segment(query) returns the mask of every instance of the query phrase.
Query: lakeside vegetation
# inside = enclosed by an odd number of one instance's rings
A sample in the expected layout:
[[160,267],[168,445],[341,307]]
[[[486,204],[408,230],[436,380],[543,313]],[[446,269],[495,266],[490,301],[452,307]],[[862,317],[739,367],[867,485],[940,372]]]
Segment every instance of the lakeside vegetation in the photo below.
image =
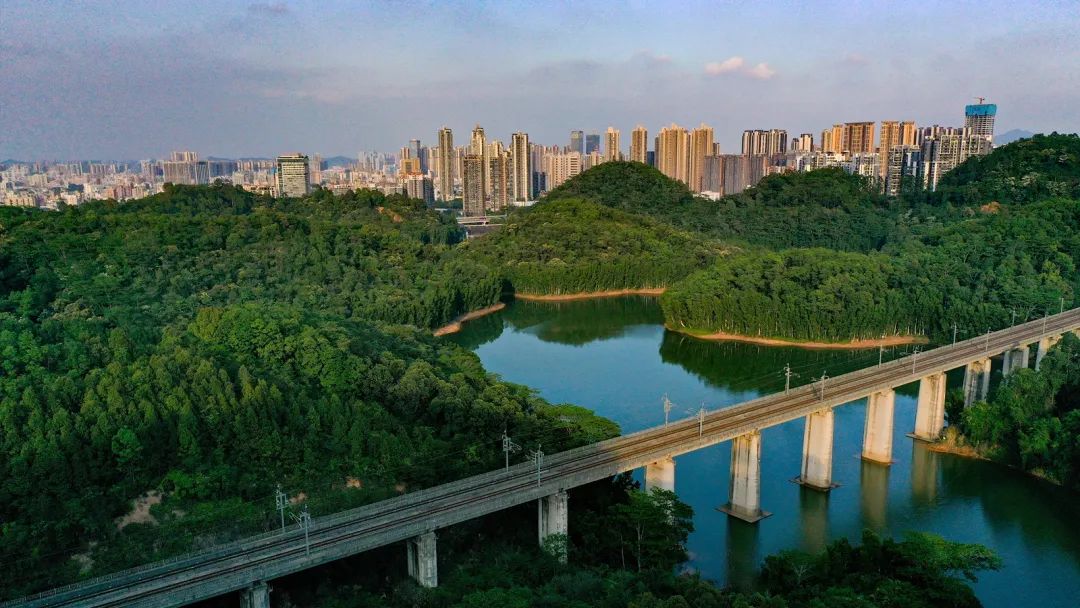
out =
[[506,291],[543,295],[551,295],[614,290],[664,287],[703,267],[723,253],[723,247],[704,238],[651,219],[609,208],[597,203],[580,199],[563,198],[544,202],[534,207],[511,212],[501,229],[460,247],[463,258],[498,272],[506,282]]
[[[485,372],[475,355],[431,336],[427,328],[498,298],[501,279],[480,265],[449,255],[462,234],[452,220],[424,209],[418,202],[364,191],[336,197],[322,190],[302,200],[268,200],[231,187],[169,187],[164,193],[131,203],[98,202],[53,213],[0,207],[0,559],[5,597],[140,563],[277,526],[272,493],[279,482],[294,497],[302,493],[316,515],[494,468],[503,462],[497,439],[505,428],[521,439],[560,449],[616,435],[617,427],[583,409],[549,405],[526,388],[501,381]],[[141,495],[143,509],[130,525],[117,522]]]
[[[552,451],[615,435],[617,426],[575,406],[548,404],[529,390],[486,373],[475,356],[427,332],[465,312],[495,304],[503,292],[560,293],[672,285],[663,300],[667,322],[697,329],[740,327],[740,333],[801,333],[803,339],[845,339],[906,330],[940,337],[955,324],[978,331],[1056,308],[1080,289],[1080,201],[1064,197],[1076,164],[1059,151],[1073,144],[1060,135],[1011,153],[1016,159],[989,166],[1005,185],[979,190],[976,177],[952,183],[956,196],[889,202],[871,192],[863,181],[835,170],[770,177],[753,190],[715,202],[693,199],[684,187],[639,164],[606,163],[570,181],[534,208],[512,213],[502,230],[467,245],[453,220],[404,197],[361,191],[336,196],[322,190],[302,199],[269,199],[226,186],[180,187],[131,203],[98,202],[54,213],[0,208],[0,561],[6,574],[1,594],[8,597],[276,527],[272,491],[279,482],[317,515],[496,467],[502,462],[497,439],[503,430]],[[633,591],[610,599],[613,606],[749,605],[810,607],[816,594],[861,605],[890,605],[878,590],[938,585],[959,605],[979,605],[956,577],[957,552],[993,564],[981,551],[930,541],[865,540],[860,550],[838,543],[822,556],[779,557],[762,572],[763,595],[742,597],[672,572],[686,552],[668,536],[660,544],[671,553],[639,572],[640,558],[626,562],[627,547],[580,540],[579,551],[597,551],[580,570],[552,568],[570,582],[511,577],[496,583],[464,567],[435,605],[537,605],[575,605],[600,593],[570,592],[568,585]],[[997,457],[1073,485],[1077,465],[1054,460],[1077,436],[1075,383],[1020,374],[1013,396],[967,421],[970,440]],[[163,498],[133,524],[116,522],[148,490]],[[858,562],[903,563],[912,580],[856,570]],[[1055,394],[1042,423],[1026,428],[1030,397]],[[609,502],[636,505],[640,520],[656,512],[626,487]],[[599,498],[578,503],[597,517],[614,517]],[[536,559],[532,552],[511,547],[506,563]],[[1012,193],[1013,199],[978,203],[986,192]],[[1045,176],[1024,154],[1049,157]],[[1003,176],[1016,166],[1029,171],[1018,183]],[[917,549],[937,558],[925,562],[905,553]]]
[[950,427],[944,442],[953,447],[969,447],[979,456],[1020,469],[1075,491],[1080,491],[1080,339],[1070,333],[1044,357],[1039,370],[1023,369],[1007,378],[989,398],[964,408],[961,395],[954,395],[950,408]]

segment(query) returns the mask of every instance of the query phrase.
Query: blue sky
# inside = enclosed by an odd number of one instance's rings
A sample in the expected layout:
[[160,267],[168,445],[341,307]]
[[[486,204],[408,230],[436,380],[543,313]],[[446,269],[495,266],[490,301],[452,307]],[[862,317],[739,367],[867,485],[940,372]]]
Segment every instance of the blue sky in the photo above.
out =
[[460,142],[478,121],[491,136],[508,141],[510,132],[523,130],[540,143],[566,143],[568,130],[602,131],[609,125],[622,129],[625,148],[632,128],[640,122],[653,133],[663,124],[711,124],[724,150],[735,150],[743,128],[776,128],[815,133],[837,121],[912,119],[922,124],[962,122],[963,106],[979,94],[999,105],[998,130],[1078,131],[1080,121],[1080,0],[1025,2],[616,2],[316,2],[311,0],[148,2],[137,1],[57,2],[0,0],[0,158],[41,159],[84,158],[134,159],[163,156],[175,148],[219,156],[272,155],[289,150],[354,156],[359,150],[394,150],[416,136],[431,144],[440,125],[451,126]]

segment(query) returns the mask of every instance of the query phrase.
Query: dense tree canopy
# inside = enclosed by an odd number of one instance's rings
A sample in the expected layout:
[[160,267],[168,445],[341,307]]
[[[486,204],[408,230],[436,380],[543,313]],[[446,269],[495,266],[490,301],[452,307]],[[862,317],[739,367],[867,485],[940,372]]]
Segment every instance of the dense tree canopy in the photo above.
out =
[[586,200],[563,198],[540,203],[534,207],[511,213],[502,229],[462,246],[464,257],[493,269],[505,277],[512,291],[531,294],[559,294],[666,286],[710,262],[724,250],[719,245],[661,222],[606,207]]
[[[612,436],[618,429],[580,408],[549,406],[528,390],[487,376],[475,356],[422,330],[468,309],[496,301],[500,278],[474,262],[453,257],[448,247],[462,236],[454,223],[408,200],[364,191],[335,197],[322,190],[302,200],[266,200],[231,187],[168,188],[160,195],[126,204],[99,202],[55,213],[0,209],[0,550],[4,595],[136,563],[273,526],[272,491],[279,482],[294,496],[303,493],[316,514],[495,467],[502,461],[497,439],[504,429],[555,449]],[[132,499],[149,490],[166,497],[138,522],[122,527],[113,519],[131,509]]]

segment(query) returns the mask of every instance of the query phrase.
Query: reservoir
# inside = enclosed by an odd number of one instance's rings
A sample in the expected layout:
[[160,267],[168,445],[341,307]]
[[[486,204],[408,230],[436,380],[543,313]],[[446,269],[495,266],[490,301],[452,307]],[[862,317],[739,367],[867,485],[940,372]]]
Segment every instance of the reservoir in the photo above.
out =
[[[898,538],[908,531],[930,531],[954,541],[985,544],[1005,560],[1002,571],[980,573],[975,592],[986,606],[1073,607],[1080,596],[1080,498],[1056,486],[998,465],[931,451],[905,435],[914,429],[917,384],[897,388],[892,466],[885,466],[860,460],[865,415],[864,400],[836,408],[833,481],[841,486],[826,494],[791,483],[800,471],[804,421],[797,420],[762,431],[761,505],[772,514],[755,525],[732,519],[716,509],[727,501],[730,448],[729,442],[676,457],[676,493],[694,509],[695,530],[689,538],[690,568],[721,585],[751,587],[756,570],[766,555],[790,549],[816,552],[832,539],[846,537],[857,543],[864,528]],[[672,420],[694,416],[702,405],[711,411],[784,389],[784,367],[791,365],[793,386],[875,365],[879,359],[906,355],[907,347],[853,351],[804,349],[703,341],[665,330],[657,299],[632,296],[567,302],[513,302],[502,311],[469,322],[448,338],[477,353],[486,368],[509,381],[530,386],[549,402],[581,405],[619,423],[624,434],[664,423],[664,396],[675,405],[668,414]],[[950,373],[950,388],[961,380],[957,372]]]

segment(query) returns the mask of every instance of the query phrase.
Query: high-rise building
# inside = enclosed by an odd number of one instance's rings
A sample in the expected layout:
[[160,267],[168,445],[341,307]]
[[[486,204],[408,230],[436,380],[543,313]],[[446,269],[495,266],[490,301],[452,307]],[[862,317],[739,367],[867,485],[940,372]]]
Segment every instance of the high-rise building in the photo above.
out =
[[656,140],[656,165],[661,172],[671,178],[689,185],[689,157],[690,139],[687,130],[673,123],[668,127],[661,128]]
[[622,159],[620,137],[620,131],[609,125],[605,133],[605,142],[604,157],[605,161],[617,161]]
[[584,133],[580,130],[572,130],[570,134],[569,151],[576,152],[580,155],[584,155],[585,151],[584,144]]
[[889,161],[891,149],[898,146],[914,146],[916,139],[916,127],[914,121],[896,121],[889,120],[881,122],[879,152],[881,156],[881,176],[884,180],[892,165]]
[[530,160],[530,148],[528,134],[521,132],[512,134],[510,151],[512,167],[512,200],[516,202],[524,202],[532,199],[533,186],[532,181],[532,164]]
[[438,174],[439,198],[443,201],[449,201],[453,199],[454,168],[454,152],[452,130],[444,126],[438,131],[439,153]]
[[485,172],[483,168],[483,155],[472,153],[464,154],[462,162],[463,192],[463,214],[468,217],[478,217],[485,215],[485,199],[484,195],[485,185]]
[[544,159],[544,173],[546,177],[546,189],[549,191],[557,187],[572,177],[579,174],[582,170],[582,155],[574,151],[564,153],[557,153],[546,155]]
[[690,135],[689,156],[689,185],[692,192],[701,192],[705,189],[704,182],[705,158],[713,153],[713,129],[703,123],[697,128],[693,129]]
[[507,208],[511,199],[511,156],[509,152],[499,149],[490,153],[489,164],[489,172],[491,183],[491,202],[489,207],[497,211],[502,211]]
[[898,145],[890,148],[884,164],[888,165],[885,175],[884,191],[887,196],[896,196],[909,188],[914,187],[918,184],[917,180],[920,163],[921,152],[919,146],[909,145]]
[[821,137],[821,142],[820,151],[827,153],[842,153],[843,151],[845,125],[841,124],[835,124],[829,129],[823,130]]
[[772,129],[768,130],[745,130],[742,139],[742,155],[774,155],[786,152],[787,144],[787,131],[782,129]]
[[480,189],[481,213],[483,209],[483,202],[487,200],[489,189],[488,164],[488,155],[489,153],[484,130],[478,123],[472,131],[471,146],[470,153],[480,158]]
[[702,191],[707,192],[723,193],[723,160],[721,155],[713,154],[705,157],[704,162],[703,182]]
[[982,99],[980,97],[980,103],[965,106],[965,128],[971,129],[972,136],[982,137],[989,141],[992,145],[994,130],[994,126],[997,108],[996,104],[989,104],[981,103]]
[[924,138],[921,148],[921,165],[920,175],[923,187],[930,190],[935,190],[942,175],[953,169],[962,162],[963,136],[961,130],[950,128],[935,129],[936,135]]
[[198,153],[193,151],[173,151],[170,155],[170,161],[177,162],[195,162],[199,160]]
[[305,155],[299,153],[277,156],[276,165],[276,183],[278,196],[287,197],[301,197],[307,195],[310,191],[310,171],[309,158]]
[[840,152],[852,154],[859,153],[871,153],[875,151],[874,140],[874,122],[855,122],[843,124],[843,129],[842,142]]
[[600,135],[595,133],[586,135],[585,142],[585,154],[587,155],[593,152],[600,152]]
[[648,163],[648,136],[647,131],[643,126],[639,125],[632,131],[632,136],[630,152],[630,160],[635,162]]
[[795,152],[811,152],[814,150],[813,135],[810,133],[804,133],[799,135],[796,139],[792,140],[791,150]]
[[426,173],[428,169],[425,162],[420,139],[411,139],[409,143],[410,157],[418,160],[420,165],[420,170],[422,173]]
[[405,193],[408,197],[421,200],[428,204],[434,204],[434,189],[432,179],[423,175],[410,175],[405,180]]

